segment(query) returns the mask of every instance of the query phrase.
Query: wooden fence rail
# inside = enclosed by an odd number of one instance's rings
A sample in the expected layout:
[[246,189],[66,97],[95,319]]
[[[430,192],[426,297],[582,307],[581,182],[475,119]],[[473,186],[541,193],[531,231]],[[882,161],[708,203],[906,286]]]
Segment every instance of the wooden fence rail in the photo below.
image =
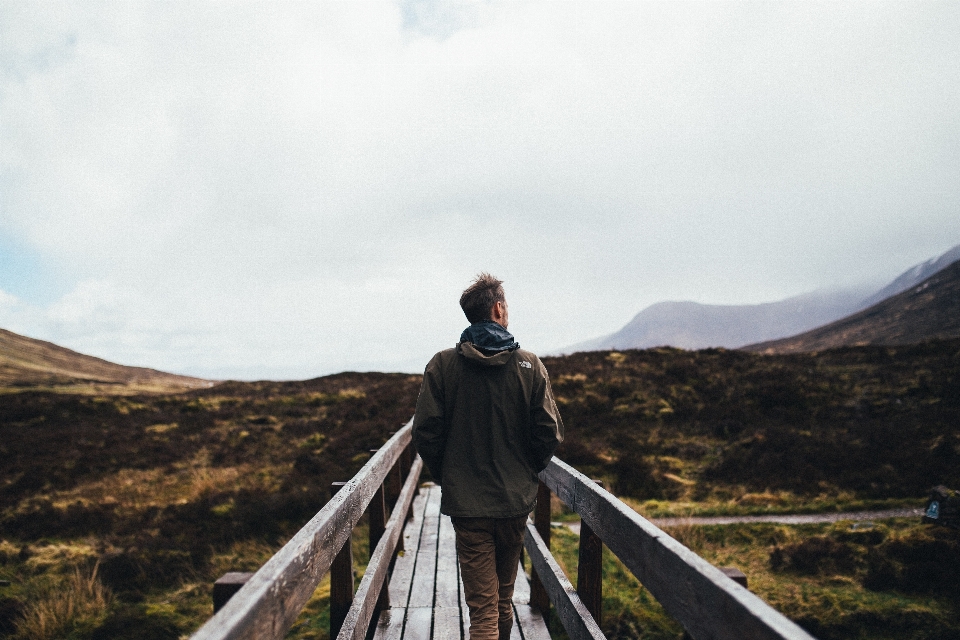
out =
[[[555,457],[540,475],[541,484],[533,523],[528,524],[524,544],[532,565],[530,604],[546,613],[552,603],[571,640],[601,640],[600,618],[602,579],[602,549],[605,544],[695,640],[731,640],[745,638],[764,640],[812,640],[811,636],[747,590],[635,512],[596,483]],[[336,483],[329,502],[192,636],[192,640],[283,639],[323,577],[331,571],[331,636],[339,640],[362,640],[378,612],[390,606],[387,578],[403,540],[403,528],[411,512],[424,462],[412,453],[412,420],[386,442],[348,483]],[[574,588],[550,552],[550,507],[551,491],[582,517],[578,586]],[[353,529],[365,511],[370,514],[370,561],[355,594],[349,543]],[[406,625],[415,636],[431,626],[429,620],[417,622],[410,619]],[[456,584],[456,572],[436,577]],[[444,597],[458,590],[454,587],[443,590]],[[387,519],[387,505],[394,505]],[[434,570],[425,565],[426,575]]]
[[[330,569],[338,552],[349,544],[353,529],[375,496],[383,494],[383,483],[397,466],[403,472],[409,469],[401,497],[408,493],[406,506],[396,505],[391,521],[398,519],[393,531],[388,523],[386,534],[382,533],[377,549],[391,541],[395,550],[413,493],[416,489],[422,464],[419,458],[411,463],[408,456],[412,426],[412,419],[374,454],[353,479],[343,485],[308,523],[279,551],[259,569],[233,597],[192,636],[192,640],[228,640],[279,639],[283,638],[322,579]],[[371,566],[366,573],[378,573]]]
[[[539,477],[549,491],[541,490],[541,496],[552,491],[569,507],[578,513],[591,535],[597,535],[695,640],[737,640],[744,638],[763,640],[812,640],[812,636],[750,592],[638,514],[594,482],[555,457]],[[549,529],[549,511],[546,523],[540,516],[536,525],[528,525],[525,546],[539,579],[533,585],[541,584],[557,608],[558,616],[572,640],[596,640],[599,630],[580,595],[575,591],[550,555],[548,542],[543,542],[544,523]],[[599,552],[587,550],[580,553],[599,558]],[[590,600],[597,597],[591,587]]]
[[406,517],[415,495],[423,462],[418,456],[385,529],[386,533],[378,542],[373,552],[350,609],[337,636],[337,640],[361,640],[366,637],[368,629],[375,613],[390,604],[383,598],[389,598],[386,580],[391,561],[396,551]]

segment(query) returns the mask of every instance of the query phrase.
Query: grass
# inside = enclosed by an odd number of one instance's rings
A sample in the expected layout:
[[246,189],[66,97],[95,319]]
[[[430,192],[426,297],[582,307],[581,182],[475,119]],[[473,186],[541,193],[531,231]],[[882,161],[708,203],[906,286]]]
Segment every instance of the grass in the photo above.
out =
[[[13,593],[7,596],[4,611],[6,619],[0,622],[2,631],[7,631],[12,638],[19,640],[51,640],[57,638],[85,638],[104,621],[113,598],[111,590],[102,584],[98,575],[99,562],[90,560],[93,555],[90,549],[81,544],[53,544],[31,550],[28,546],[16,556],[24,560],[16,568],[9,569],[5,566],[1,573],[14,584]],[[5,560],[13,546],[6,540],[0,546]]]
[[[683,634],[683,628],[666,613],[656,600],[608,549],[604,549],[603,566],[603,598],[602,629],[607,638],[644,638],[662,640],[679,640]],[[565,527],[554,527],[551,531],[551,550],[573,585],[577,583],[577,572],[579,537]],[[549,623],[551,637],[562,640],[567,637],[555,613],[551,613]]]
[[[0,591],[0,636],[15,633],[28,603],[94,568],[103,593],[88,592],[101,611],[95,615],[76,603],[61,633],[80,639],[135,638],[148,640],[186,636],[212,614],[211,583],[228,570],[255,570],[328,500],[330,482],[350,479],[375,449],[412,414],[421,378],[404,374],[346,373],[300,382],[225,383],[184,393],[124,395],[119,387],[71,387],[72,394],[25,389],[3,396],[0,405],[0,577],[14,583]],[[651,517],[860,510],[921,505],[932,485],[960,486],[960,341],[893,349],[868,347],[794,356],[765,356],[720,350],[689,352],[671,349],[584,354],[546,359],[568,433],[558,455],[591,477],[598,478],[641,513]],[[926,563],[914,542],[855,548],[856,570],[831,574],[797,572],[806,555],[840,550],[829,541],[794,549],[803,539],[783,537],[777,570],[769,566],[773,545],[758,530],[735,526],[747,540],[740,545],[713,540],[719,533],[690,533],[691,541],[720,564],[755,556],[757,587],[799,618],[854,638],[880,624],[947,633],[952,628],[940,592],[919,593],[911,579]],[[678,629],[612,559],[607,559],[610,585],[605,601],[612,637],[671,637]],[[325,638],[327,595],[322,584],[292,631],[294,637]],[[832,538],[826,529],[797,529],[803,536]],[[366,561],[357,541],[358,571]],[[563,559],[564,535],[557,534]],[[558,511],[557,519],[577,518]]]
[[[923,639],[960,637],[960,585],[955,578],[960,570],[960,538],[955,531],[921,524],[912,519],[892,519],[870,523],[838,523],[794,526],[761,524],[714,526],[683,525],[664,530],[716,566],[736,566],[748,576],[750,590],[822,640],[838,638]],[[604,549],[603,631],[610,638],[681,638],[682,630],[612,553]],[[565,527],[553,527],[551,549],[572,582],[576,585],[578,537]],[[565,637],[554,614],[550,629],[554,638]]]
[[699,502],[683,501],[639,500],[627,497],[620,498],[646,518],[733,516],[832,513],[885,510],[907,508],[918,508],[922,503],[915,498],[858,499],[850,495],[805,497],[788,492],[765,493],[752,493],[745,491],[739,498],[725,501],[716,500]]

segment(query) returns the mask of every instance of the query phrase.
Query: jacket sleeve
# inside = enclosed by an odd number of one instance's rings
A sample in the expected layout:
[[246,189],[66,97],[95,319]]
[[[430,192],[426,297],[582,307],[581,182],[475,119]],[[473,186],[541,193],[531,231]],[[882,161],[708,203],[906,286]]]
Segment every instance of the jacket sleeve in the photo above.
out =
[[564,433],[564,426],[555,402],[546,368],[538,358],[536,381],[534,385],[530,419],[531,433],[532,462],[538,474],[548,465],[558,445],[563,441]]
[[448,433],[444,412],[444,397],[442,379],[440,372],[440,356],[438,353],[428,364],[424,372],[422,384],[416,407],[412,430],[413,443],[430,472],[435,482],[441,483],[442,466]]

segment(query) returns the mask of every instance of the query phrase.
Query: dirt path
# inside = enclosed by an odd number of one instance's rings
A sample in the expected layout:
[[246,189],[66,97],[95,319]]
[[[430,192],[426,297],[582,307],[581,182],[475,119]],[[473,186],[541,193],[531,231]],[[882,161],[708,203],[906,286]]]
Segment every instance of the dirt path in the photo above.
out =
[[[668,527],[682,525],[723,525],[743,523],[761,523],[802,524],[835,522],[841,520],[851,520],[858,521],[891,518],[896,517],[920,517],[923,513],[922,509],[902,508],[876,511],[869,511],[809,514],[795,514],[740,516],[692,517],[665,518],[651,519],[652,523],[659,527]],[[580,531],[580,522],[575,522],[563,523],[579,535]]]

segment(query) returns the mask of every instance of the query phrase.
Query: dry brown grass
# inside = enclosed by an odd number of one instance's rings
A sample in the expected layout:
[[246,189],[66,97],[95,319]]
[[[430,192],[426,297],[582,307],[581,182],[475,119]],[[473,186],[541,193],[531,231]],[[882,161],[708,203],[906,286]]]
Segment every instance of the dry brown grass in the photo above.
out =
[[[222,490],[226,487],[237,488],[257,488],[266,491],[277,491],[280,480],[289,472],[289,465],[280,467],[246,464],[227,467],[208,466],[205,453],[201,453],[172,472],[160,468],[146,469],[122,469],[115,474],[93,481],[81,484],[69,490],[52,493],[49,497],[54,507],[63,508],[77,503],[86,504],[116,505],[121,511],[138,511],[147,508],[189,503],[203,496]],[[26,502],[20,507],[27,507]]]
[[99,619],[104,617],[112,598],[110,590],[103,586],[97,576],[99,562],[90,569],[75,568],[73,572],[64,579],[52,582],[40,589],[26,605],[13,637],[18,640],[45,640],[63,637],[74,628],[86,626],[93,627]]

